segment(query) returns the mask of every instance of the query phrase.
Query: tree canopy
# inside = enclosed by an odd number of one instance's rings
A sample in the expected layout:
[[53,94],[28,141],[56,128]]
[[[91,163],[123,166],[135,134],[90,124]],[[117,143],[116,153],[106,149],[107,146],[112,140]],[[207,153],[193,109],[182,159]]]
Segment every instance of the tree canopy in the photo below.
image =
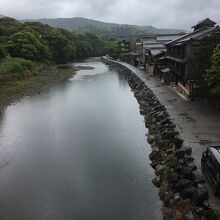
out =
[[20,57],[32,60],[42,60],[48,58],[47,55],[47,49],[46,45],[42,44],[38,38],[33,34],[30,32],[26,30],[22,30],[12,35],[9,39],[7,47],[9,54],[13,57]]
[[[64,63],[87,57],[96,56],[101,56],[107,54],[114,55],[116,50],[117,44],[116,40],[113,39],[106,36],[102,36],[90,33],[80,33],[72,32],[67,30],[50,27],[49,25],[45,25],[38,22],[27,22],[23,24],[16,20],[12,18],[5,17],[0,20],[0,49],[3,44],[5,49],[4,52],[8,54],[13,57],[19,57],[33,61],[38,60],[48,60],[57,63]],[[4,50],[0,50],[3,57],[3,51]]]
[[200,85],[201,86],[207,86],[207,82],[205,77],[206,73],[206,70],[210,68],[212,64],[212,59],[211,59],[213,52],[214,48],[220,43],[220,39],[218,36],[214,35],[213,36],[207,37],[201,40],[198,48],[192,61],[193,76],[196,84]]
[[214,48],[213,54],[211,60],[211,67],[208,69],[207,70],[204,78],[212,92],[215,94],[216,94],[220,95],[220,45],[219,43],[215,49]]

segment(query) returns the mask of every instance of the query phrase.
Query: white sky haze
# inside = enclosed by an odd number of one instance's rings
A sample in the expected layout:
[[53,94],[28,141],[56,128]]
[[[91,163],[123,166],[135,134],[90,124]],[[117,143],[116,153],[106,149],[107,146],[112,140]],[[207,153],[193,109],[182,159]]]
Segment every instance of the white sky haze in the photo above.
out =
[[173,28],[190,29],[190,27],[199,21],[207,17],[219,23],[220,21],[220,0],[211,0],[207,1],[203,0],[0,0],[0,14],[18,19],[26,19],[66,17],[83,17],[107,22],[143,25],[151,25],[160,28]]

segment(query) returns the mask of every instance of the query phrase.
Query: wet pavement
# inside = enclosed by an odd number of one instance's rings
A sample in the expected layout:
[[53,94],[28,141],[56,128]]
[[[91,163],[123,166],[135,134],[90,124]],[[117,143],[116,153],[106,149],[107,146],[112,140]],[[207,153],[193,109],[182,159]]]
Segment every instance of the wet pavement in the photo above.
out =
[[[139,76],[154,93],[159,100],[167,109],[171,117],[177,126],[184,141],[184,145],[192,147],[193,153],[193,157],[195,158],[195,162],[198,168],[198,172],[201,172],[201,158],[202,154],[208,146],[213,145],[220,145],[220,110],[214,107],[201,105],[201,103],[183,99],[183,98],[179,96],[173,88],[167,86],[162,84],[159,80],[153,77],[150,77],[142,70],[137,69],[137,68],[126,63],[119,62],[124,65],[130,69]],[[220,197],[216,197],[213,193],[211,188],[210,188],[209,184],[206,184],[209,192],[210,197],[209,201],[214,208],[220,210]]]

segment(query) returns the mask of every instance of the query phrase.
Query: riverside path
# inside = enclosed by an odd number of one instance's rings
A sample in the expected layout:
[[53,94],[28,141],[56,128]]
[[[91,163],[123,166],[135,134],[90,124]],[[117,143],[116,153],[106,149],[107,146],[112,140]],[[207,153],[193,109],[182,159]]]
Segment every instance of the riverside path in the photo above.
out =
[[[198,172],[201,172],[201,158],[202,154],[208,146],[213,145],[220,145],[220,110],[213,107],[201,105],[201,103],[188,100],[185,100],[176,93],[176,91],[160,82],[159,80],[154,77],[149,77],[144,71],[137,68],[129,64],[122,62],[118,62],[131,70],[145,82],[147,86],[151,89],[159,100],[166,108],[177,127],[184,141],[184,145],[192,147],[192,155],[198,168]],[[212,206],[220,211],[220,199],[214,195],[210,186],[206,183],[209,193],[210,198],[209,201]]]

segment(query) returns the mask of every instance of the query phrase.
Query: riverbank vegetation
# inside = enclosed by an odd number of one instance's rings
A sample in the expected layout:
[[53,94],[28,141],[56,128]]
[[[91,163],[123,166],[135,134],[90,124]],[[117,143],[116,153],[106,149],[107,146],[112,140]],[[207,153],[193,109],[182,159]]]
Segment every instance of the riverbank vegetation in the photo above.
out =
[[31,71],[34,71],[34,64],[32,61],[21,58],[18,58],[6,57],[2,59],[0,65],[0,70],[1,76],[0,74],[1,83],[8,82],[6,81],[13,80],[17,80],[22,79],[28,76],[32,75],[33,72]]
[[117,42],[114,38],[87,33],[77,33],[62,29],[55,28],[36,22],[31,22],[21,23],[13,18],[5,17],[0,20],[0,95],[0,112],[6,106],[24,96],[36,94],[42,91],[42,89],[48,88],[54,84],[62,81],[72,76],[75,72],[73,68],[65,69],[59,69],[53,64],[58,64],[72,62],[88,57],[101,56],[107,54],[114,57],[114,53],[117,53]]
[[2,114],[1,113],[4,108],[12,103],[17,101],[25,96],[28,96],[37,95],[43,91],[49,89],[54,85],[61,82],[66,80],[71,77],[75,74],[75,72],[72,68],[64,69],[59,69],[54,65],[40,64],[42,65],[37,65],[31,74],[30,74],[26,77],[22,79],[16,80],[7,80],[7,82],[0,84],[0,115]]
[[67,30],[50,27],[49,25],[45,25],[38,22],[27,22],[23,24],[13,18],[5,17],[0,20],[0,79],[9,79],[14,80],[22,78],[31,74],[37,64],[42,63],[66,63],[88,57],[101,56],[107,54],[114,56],[114,53],[117,53],[117,42],[114,38],[87,33],[81,33],[71,32]]

